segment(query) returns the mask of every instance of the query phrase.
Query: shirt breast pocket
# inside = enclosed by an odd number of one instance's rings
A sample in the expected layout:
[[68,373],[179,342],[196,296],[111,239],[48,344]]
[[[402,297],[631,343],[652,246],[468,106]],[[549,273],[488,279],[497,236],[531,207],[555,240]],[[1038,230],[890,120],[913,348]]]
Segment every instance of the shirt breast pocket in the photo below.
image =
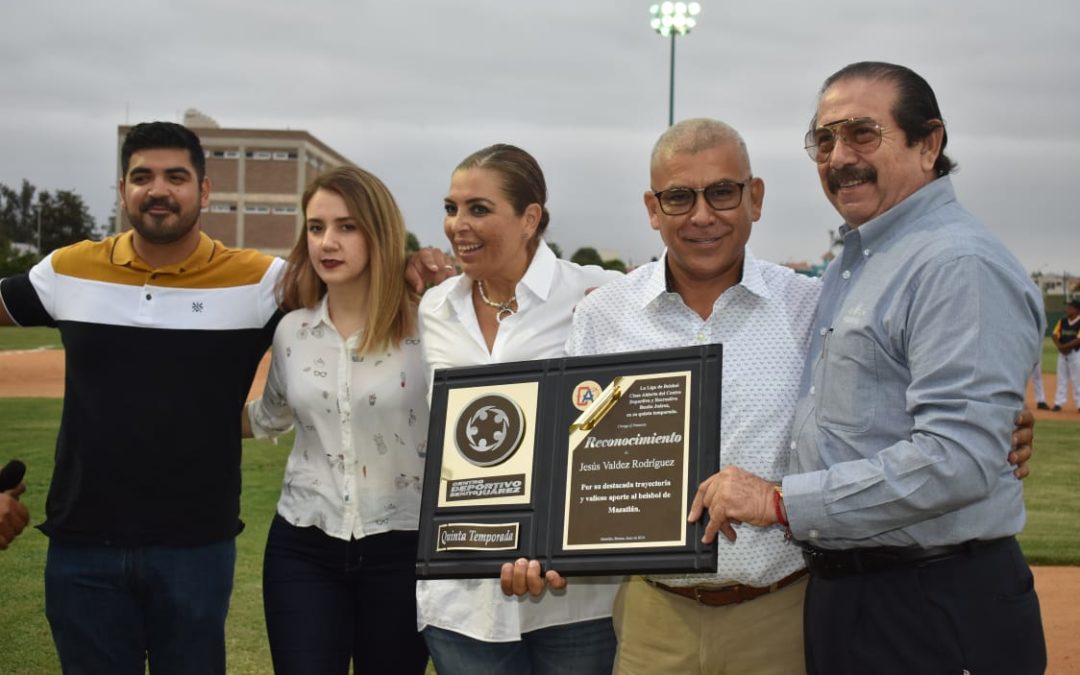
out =
[[865,432],[872,426],[877,401],[876,390],[878,385],[876,345],[868,336],[856,333],[836,331],[827,335],[822,354],[823,363],[818,389],[818,422],[820,426],[848,432]]

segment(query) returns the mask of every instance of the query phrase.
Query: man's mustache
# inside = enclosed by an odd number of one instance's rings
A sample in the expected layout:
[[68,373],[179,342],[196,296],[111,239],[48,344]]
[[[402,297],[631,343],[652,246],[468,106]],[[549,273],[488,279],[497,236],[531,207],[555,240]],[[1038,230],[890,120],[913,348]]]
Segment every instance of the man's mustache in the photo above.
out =
[[163,207],[175,213],[180,211],[179,205],[167,198],[152,198],[144,202],[140,208],[140,212],[146,212],[153,208]]
[[862,182],[877,183],[877,173],[875,169],[871,167],[860,168],[858,167],[843,167],[836,169],[830,169],[827,175],[827,187],[830,193],[835,194],[840,188],[842,184],[849,183]]

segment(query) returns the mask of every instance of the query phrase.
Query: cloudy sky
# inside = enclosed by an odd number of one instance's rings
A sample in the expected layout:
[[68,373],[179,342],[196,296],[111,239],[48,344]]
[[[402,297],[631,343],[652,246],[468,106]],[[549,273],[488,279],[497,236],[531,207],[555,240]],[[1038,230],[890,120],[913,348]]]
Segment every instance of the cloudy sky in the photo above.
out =
[[[155,119],[181,121],[184,109],[197,108],[227,127],[304,129],[384,179],[400,201],[409,227],[424,243],[442,245],[441,206],[452,168],[468,153],[497,141],[518,144],[536,155],[548,176],[552,222],[548,237],[568,253],[590,245],[639,263],[660,251],[659,237],[649,228],[642,205],[650,146],[667,124],[669,42],[648,29],[648,0],[279,1],[275,0],[157,1],[21,2],[0,20],[0,182],[15,186],[25,177],[40,188],[78,190],[99,222],[109,216],[114,198],[116,126]],[[699,26],[676,46],[676,118],[711,116],[730,122],[745,135],[755,171],[768,184],[764,212],[750,240],[756,255],[777,261],[818,260],[839,220],[825,200],[801,142],[822,79],[840,67],[857,60],[887,60],[911,66],[935,87],[949,130],[949,152],[961,165],[954,179],[960,198],[1002,238],[1030,271],[1080,273],[1080,208],[1072,200],[1080,191],[1080,6],[1073,0],[875,2],[871,0],[728,2],[704,0]]]

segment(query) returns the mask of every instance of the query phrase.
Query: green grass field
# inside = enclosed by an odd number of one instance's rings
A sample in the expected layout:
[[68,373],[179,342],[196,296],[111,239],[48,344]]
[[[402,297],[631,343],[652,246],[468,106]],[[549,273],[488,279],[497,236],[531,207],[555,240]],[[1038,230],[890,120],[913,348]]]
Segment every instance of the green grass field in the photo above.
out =
[[5,326],[0,328],[0,351],[9,350],[21,350],[45,348],[61,348],[62,344],[58,330],[44,327],[22,328]]
[[1080,425],[1075,422],[1044,420],[1036,423],[1035,456],[1032,463],[1032,474],[1025,481],[1025,500],[1028,518],[1026,527],[1019,538],[1027,559],[1033,564],[1054,565],[1080,565],[1080,521],[1076,518],[1080,509],[1080,446],[1077,441]]
[[1043,373],[1055,374],[1056,368],[1058,350],[1050,338],[1044,338],[1041,359],[1041,368]]

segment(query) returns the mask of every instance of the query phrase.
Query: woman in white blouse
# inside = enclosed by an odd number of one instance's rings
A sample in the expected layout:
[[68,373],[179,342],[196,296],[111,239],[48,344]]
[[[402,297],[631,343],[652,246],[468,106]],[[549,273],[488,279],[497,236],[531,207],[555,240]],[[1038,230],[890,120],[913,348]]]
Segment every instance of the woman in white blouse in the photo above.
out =
[[286,467],[281,495],[266,545],[263,580],[265,617],[275,672],[284,673],[348,674],[351,661],[357,672],[424,673],[428,651],[416,630],[415,563],[419,507],[428,420],[425,371],[415,327],[416,297],[405,287],[405,227],[393,197],[380,179],[358,168],[342,167],[320,175],[301,199],[306,224],[291,252],[279,288],[284,308],[297,308],[282,319],[274,336],[271,368],[263,397],[250,403],[244,422],[257,437],[275,436],[295,426],[295,442]]
[[[433,369],[563,356],[574,305],[591,289],[618,275],[594,266],[584,267],[558,259],[541,238],[549,221],[544,176],[535,159],[521,148],[499,144],[474,152],[454,170],[445,204],[444,229],[464,273],[426,292],[419,309],[425,359]],[[418,581],[417,589],[419,621],[439,675],[570,673],[584,675],[611,673],[616,643],[610,617],[618,579],[584,577],[560,591],[548,590],[538,597],[506,597],[496,579]]]

